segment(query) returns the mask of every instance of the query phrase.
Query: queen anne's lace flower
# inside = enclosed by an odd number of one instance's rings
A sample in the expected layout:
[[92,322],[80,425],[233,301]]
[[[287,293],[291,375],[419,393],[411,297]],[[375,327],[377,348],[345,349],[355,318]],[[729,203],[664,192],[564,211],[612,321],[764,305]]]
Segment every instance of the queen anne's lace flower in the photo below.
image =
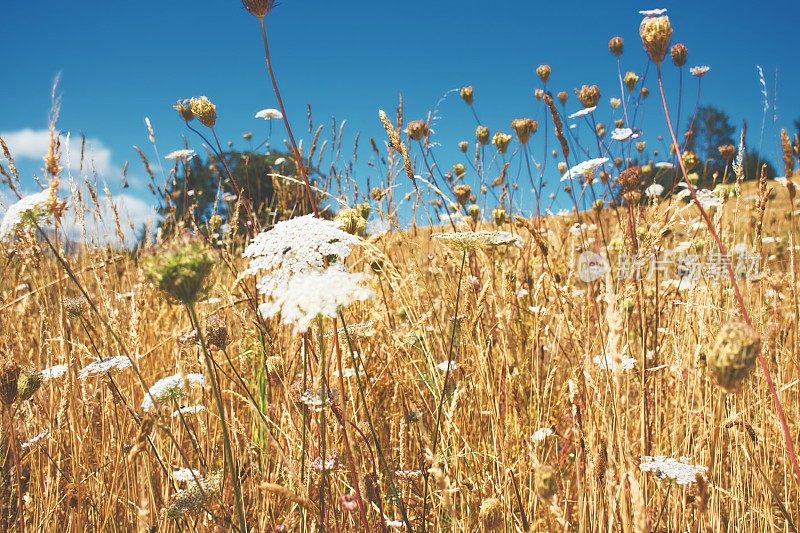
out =
[[711,67],[707,66],[703,65],[704,66],[699,66],[691,67],[690,70],[691,75],[695,76],[696,77],[701,77],[708,73]]
[[569,115],[568,118],[571,119],[583,117],[590,114],[594,111],[595,111],[597,106],[590,106],[592,107],[585,108],[578,111]]
[[85,379],[89,376],[106,373],[115,373],[130,367],[132,366],[130,359],[125,356],[113,356],[111,357],[103,358],[86,366],[79,371],[78,374],[79,379]]
[[649,197],[656,197],[661,195],[664,191],[664,187],[660,184],[652,184],[645,189],[645,194]]
[[172,475],[173,479],[177,482],[182,482],[195,483],[196,481],[200,481],[204,479],[200,472],[197,469],[183,468],[173,470]]
[[184,374],[177,374],[163,378],[158,381],[150,388],[143,401],[141,407],[146,412],[151,410],[155,404],[163,402],[167,400],[184,398],[188,393],[188,388],[201,388],[205,386],[205,379],[203,375],[198,373]]
[[543,442],[546,438],[555,434],[552,428],[548,427],[543,427],[538,429],[533,433],[532,438],[533,442]]
[[188,406],[182,407],[174,411],[171,415],[172,418],[176,418],[182,415],[196,415],[202,412],[206,411],[206,407],[202,405],[194,405],[192,406]]
[[701,465],[696,465],[690,464],[688,457],[682,457],[678,460],[662,456],[645,456],[641,458],[640,470],[644,472],[652,472],[658,480],[670,479],[680,485],[687,485],[695,482],[698,475],[704,476],[708,469]]
[[266,108],[268,109],[263,109],[259,111],[255,114],[255,118],[261,118],[267,120],[277,119],[279,120],[283,118],[282,114],[279,110],[271,108]]
[[41,378],[43,382],[51,380],[58,379],[64,376],[68,370],[68,366],[65,364],[59,364],[46,368],[41,371]]
[[322,271],[326,257],[329,261],[342,261],[350,255],[350,247],[360,244],[358,238],[343,231],[336,222],[316,218],[312,214],[279,222],[270,230],[261,233],[255,237],[245,250],[243,256],[252,258],[245,274],[257,274],[264,270],[266,274],[257,284],[258,291],[267,297],[268,301],[284,293],[290,279],[296,275],[313,271]]
[[566,181],[572,178],[576,178],[583,175],[584,176],[594,172],[598,168],[610,160],[607,158],[595,158],[580,163],[572,167],[561,176],[561,182]]
[[42,191],[24,197],[9,207],[5,213],[0,224],[0,240],[6,240],[13,235],[17,228],[25,223],[37,222],[47,216],[46,208],[50,201],[51,192],[48,188]]
[[164,159],[171,160],[178,160],[176,159],[188,160],[192,158],[196,155],[195,151],[190,149],[181,149],[172,152],[166,155]]
[[50,435],[50,431],[46,430],[33,437],[29,440],[21,444],[21,449],[25,450],[35,446],[43,441]]
[[638,137],[634,133],[632,129],[628,128],[616,128],[612,133],[612,139],[619,141],[624,141]]
[[621,355],[618,361],[610,354],[603,355],[598,355],[593,358],[593,361],[597,364],[600,369],[620,371],[633,369],[635,364],[635,359],[634,359],[626,355]]
[[272,301],[260,305],[259,309],[263,316],[271,317],[280,312],[284,324],[293,325],[296,333],[303,333],[307,331],[312,321],[319,316],[336,317],[338,309],[357,301],[364,301],[372,296],[372,291],[360,284],[365,278],[364,274],[349,273],[334,265],[321,272],[314,270],[296,275],[287,280],[284,290],[273,294]]

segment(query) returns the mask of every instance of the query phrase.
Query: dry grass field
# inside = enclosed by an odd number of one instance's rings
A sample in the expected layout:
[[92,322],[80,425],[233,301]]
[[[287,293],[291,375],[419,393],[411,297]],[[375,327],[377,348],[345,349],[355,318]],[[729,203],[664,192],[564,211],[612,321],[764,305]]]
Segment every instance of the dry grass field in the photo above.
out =
[[[488,130],[469,142],[470,167],[439,168],[430,161],[427,123],[381,114],[387,143],[379,143],[387,180],[358,197],[352,187],[310,180],[294,139],[287,145],[298,172],[291,176],[266,175],[281,193],[273,220],[259,226],[245,191],[211,218],[165,217],[135,248],[96,244],[104,231],[123,238],[127,220],[115,210],[101,213],[104,188],[78,170],[77,153],[68,166],[53,125],[40,193],[24,196],[6,212],[0,232],[0,519],[4,531],[473,531],[794,532],[800,519],[800,472],[793,447],[800,436],[800,297],[798,295],[796,211],[799,207],[791,179],[798,153],[797,140],[785,136],[785,181],[744,175],[744,143],[728,149],[724,172],[696,189],[684,186],[704,165],[691,160],[691,152],[637,161],[636,140],[607,159],[573,170],[573,179],[558,184],[572,208],[557,214],[521,218],[509,203],[519,185],[507,176],[503,161],[528,156],[528,139],[537,128],[524,120],[488,143]],[[542,124],[530,145],[548,136],[564,172],[584,160],[562,126],[558,98],[543,92],[549,124]],[[659,79],[661,68],[672,68],[667,17],[646,17],[640,33]],[[215,138],[216,110],[208,99],[196,98],[177,105],[188,125]],[[3,182],[21,192],[11,153],[4,146]],[[661,93],[651,72],[649,106],[663,115]],[[610,125],[600,133],[591,157],[604,157],[602,146],[612,146]],[[676,194],[652,186],[674,175]],[[404,199],[393,185],[414,179]],[[226,212],[250,225],[222,224]],[[244,2],[258,20],[262,2]],[[589,87],[579,100],[598,105]],[[186,162],[178,156],[171,171],[179,174]],[[313,216],[319,206],[328,205],[325,217]],[[472,105],[472,88],[460,95]]]

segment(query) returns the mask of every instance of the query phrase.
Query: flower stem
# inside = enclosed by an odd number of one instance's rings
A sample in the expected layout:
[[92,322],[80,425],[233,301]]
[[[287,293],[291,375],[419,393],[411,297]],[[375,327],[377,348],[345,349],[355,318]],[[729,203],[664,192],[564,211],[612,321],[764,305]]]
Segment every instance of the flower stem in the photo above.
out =
[[[752,326],[752,322],[746,307],[734,273],[733,266],[729,260],[727,251],[708,214],[699,201],[694,187],[689,179],[682,156],[680,147],[677,141],[669,114],[663,83],[660,63],[657,67],[657,74],[658,84],[665,116],[672,141],[675,147],[676,155],[685,182],[693,200],[698,208],[719,250],[728,273],[737,303],[743,319],[747,324]],[[779,397],[763,352],[759,349],[758,356],[758,361],[774,404],[775,409],[782,431],[788,456],[793,468],[798,485],[800,485],[800,469],[793,441],[782,403]]]

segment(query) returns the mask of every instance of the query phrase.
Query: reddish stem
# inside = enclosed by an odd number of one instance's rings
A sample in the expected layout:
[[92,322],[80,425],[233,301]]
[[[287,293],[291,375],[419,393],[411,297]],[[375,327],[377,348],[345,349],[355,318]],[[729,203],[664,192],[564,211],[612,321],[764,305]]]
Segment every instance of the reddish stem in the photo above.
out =
[[[665,95],[660,64],[657,64],[657,79],[663,107],[670,135],[676,151],[676,156],[687,187],[705,222],[719,250],[727,270],[742,317],[747,324],[752,326],[752,322],[746,307],[734,273],[733,266],[729,260],[727,250],[715,229],[710,217],[699,201],[694,188],[690,181],[683,161],[680,147],[677,141],[671,121]],[[797,458],[794,445],[782,403],[779,397],[766,361],[761,350],[759,350],[758,361],[774,404],[775,409],[782,431],[788,456],[793,468],[798,485],[800,485],[800,465]]]
[[319,218],[319,213],[316,202],[313,195],[306,168],[294,137],[277,83],[272,67],[271,59],[265,25],[264,17],[259,17],[262,38],[265,54],[266,66],[279,108],[282,114],[284,124],[289,138],[290,144],[296,160],[298,169],[304,184],[314,215]]

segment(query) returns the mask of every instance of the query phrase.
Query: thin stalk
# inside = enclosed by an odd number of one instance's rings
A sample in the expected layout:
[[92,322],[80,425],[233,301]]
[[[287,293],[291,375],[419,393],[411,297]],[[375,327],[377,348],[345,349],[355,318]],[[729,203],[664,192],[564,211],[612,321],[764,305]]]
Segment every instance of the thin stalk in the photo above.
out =
[[[657,75],[659,90],[670,136],[676,149],[676,156],[687,187],[708,228],[710,233],[720,252],[723,261],[726,265],[729,277],[739,309],[743,319],[747,324],[752,326],[752,322],[736,279],[732,264],[728,258],[728,253],[707,212],[703,207],[697,197],[695,189],[688,177],[679,145],[676,138],[670,117],[664,89],[660,63],[657,67]],[[780,424],[786,448],[798,485],[800,485],[800,469],[793,441],[782,403],[777,393],[769,368],[761,350],[758,351],[758,360],[774,405],[777,417]]]
[[[461,294],[461,286],[467,255],[465,250],[462,254],[462,258],[459,275],[457,281],[457,289],[452,331],[448,351],[447,366],[437,409],[437,414],[432,443],[431,445],[432,449],[431,456],[435,457],[438,441],[438,437],[443,409],[445,395],[448,387],[452,368],[452,353],[458,326],[457,318]],[[425,472],[424,478],[422,521],[422,532],[426,532],[428,493],[428,486],[429,474]]]
[[224,456],[226,466],[230,473],[234,493],[235,507],[239,524],[239,532],[247,533],[246,518],[243,505],[239,475],[234,461],[221,391],[216,375],[214,365],[205,343],[202,329],[193,306],[188,303],[187,308],[192,326],[196,331],[212,386],[212,390],[219,416],[222,432]]
[[294,156],[296,160],[298,169],[304,184],[309,201],[315,216],[319,218],[319,212],[310,184],[306,169],[292,131],[281,95],[273,69],[269,48],[264,17],[259,17],[259,21],[265,56],[266,66],[279,108],[282,114],[283,120]]

